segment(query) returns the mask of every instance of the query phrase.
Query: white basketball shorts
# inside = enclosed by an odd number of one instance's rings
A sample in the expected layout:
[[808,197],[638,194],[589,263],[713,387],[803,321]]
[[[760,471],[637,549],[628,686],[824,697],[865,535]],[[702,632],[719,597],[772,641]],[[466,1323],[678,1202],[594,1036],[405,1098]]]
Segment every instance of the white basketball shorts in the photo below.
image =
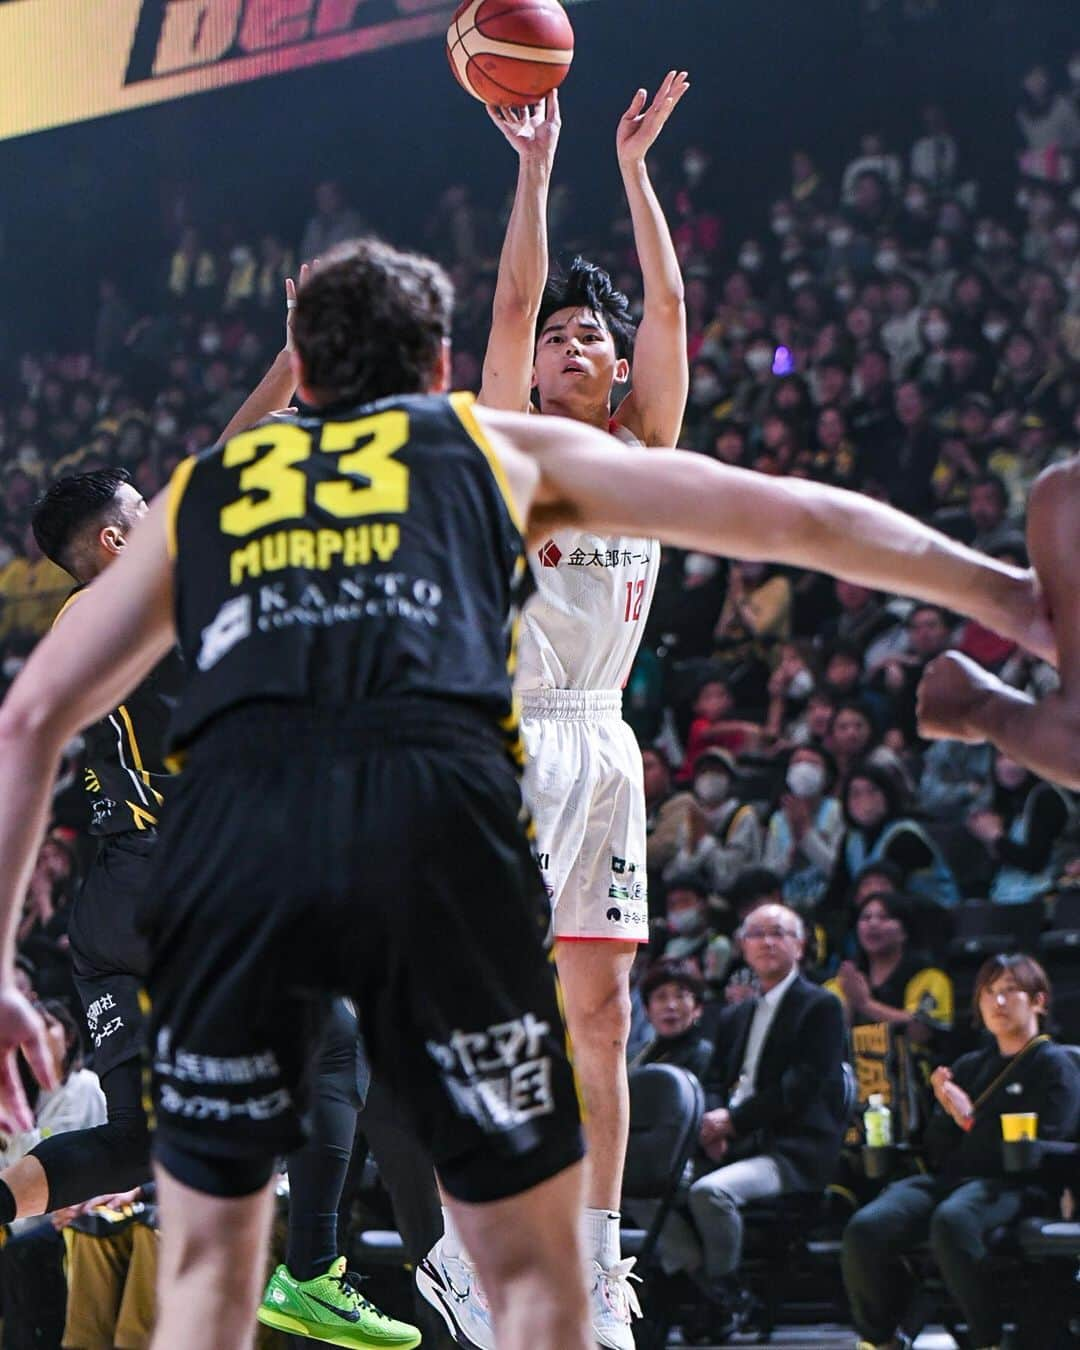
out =
[[632,730],[622,720],[620,691],[542,690],[523,694],[521,728],[526,754],[523,790],[537,829],[535,849],[553,907],[553,931],[556,939],[601,939],[640,942],[648,940],[646,857],[646,821],[641,754]]

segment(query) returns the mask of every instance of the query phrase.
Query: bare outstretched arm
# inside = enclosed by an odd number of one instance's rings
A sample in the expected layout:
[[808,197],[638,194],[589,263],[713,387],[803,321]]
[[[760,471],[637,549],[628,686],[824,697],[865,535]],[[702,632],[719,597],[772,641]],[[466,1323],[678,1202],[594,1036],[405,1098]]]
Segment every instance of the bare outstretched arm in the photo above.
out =
[[500,259],[493,308],[492,326],[485,355],[479,401],[488,406],[522,412],[529,407],[535,339],[535,325],[548,272],[547,208],[551,174],[561,125],[557,92],[551,93],[542,105],[526,109],[487,109],[492,120],[497,125],[520,158],[515,197]]
[[919,689],[919,724],[925,736],[991,743],[1040,776],[1074,790],[1080,789],[1080,589],[1075,580],[1075,547],[1080,518],[1080,462],[1080,458],[1047,470],[1037,481],[1030,495],[1027,526],[1029,551],[1048,606],[1056,642],[1060,688],[1040,701],[1009,687],[960,653],[947,653],[929,666]]
[[635,245],[642,271],[645,307],[635,342],[630,393],[618,410],[618,420],[648,446],[670,446],[678,440],[685,408],[689,379],[683,279],[670,230],[648,174],[645,156],[689,87],[686,72],[669,71],[649,107],[645,89],[638,89],[617,130],[617,154],[632,219]]
[[626,456],[601,432],[565,418],[532,419],[480,409],[483,425],[495,433],[497,449],[508,457],[510,479],[520,481],[531,534],[541,535],[560,525],[573,525],[607,534],[653,535],[679,548],[782,563],[820,571],[876,589],[892,591],[959,610],[1041,654],[1053,656],[1052,638],[1041,616],[1037,587],[1031,574],[964,547],[903,513],[863,495],[798,479],[775,478],[722,465],[690,453],[661,449],[650,455]]

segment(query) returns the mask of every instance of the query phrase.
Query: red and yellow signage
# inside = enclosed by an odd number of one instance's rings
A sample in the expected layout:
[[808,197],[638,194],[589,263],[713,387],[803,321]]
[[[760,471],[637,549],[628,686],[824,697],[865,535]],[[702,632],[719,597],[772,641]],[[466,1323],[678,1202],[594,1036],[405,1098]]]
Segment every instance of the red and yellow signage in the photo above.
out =
[[373,49],[443,34],[455,7],[453,0],[8,0],[0,5],[0,49],[4,54],[4,75],[0,85],[0,140],[341,58]]

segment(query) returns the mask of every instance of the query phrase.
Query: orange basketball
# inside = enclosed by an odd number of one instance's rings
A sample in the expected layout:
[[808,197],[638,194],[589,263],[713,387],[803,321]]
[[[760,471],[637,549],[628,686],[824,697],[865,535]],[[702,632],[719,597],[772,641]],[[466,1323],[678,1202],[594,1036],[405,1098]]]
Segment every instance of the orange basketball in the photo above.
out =
[[464,0],[454,15],[447,33],[447,55],[454,75],[465,90],[484,103],[505,106],[519,106],[536,103],[563,82],[573,57],[574,37],[570,21],[559,0]]

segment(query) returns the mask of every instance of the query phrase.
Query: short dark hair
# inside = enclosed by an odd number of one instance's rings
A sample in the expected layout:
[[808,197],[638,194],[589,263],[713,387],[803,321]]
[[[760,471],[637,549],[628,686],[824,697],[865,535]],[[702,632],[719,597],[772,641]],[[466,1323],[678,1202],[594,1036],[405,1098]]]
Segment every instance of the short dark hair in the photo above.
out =
[[434,370],[443,341],[450,337],[454,292],[448,277],[439,265],[423,255],[402,252],[375,238],[361,238],[335,248],[300,290],[294,315],[294,342],[303,365],[306,384],[320,396],[323,406],[364,404],[395,395],[423,392]]
[[38,1004],[39,1011],[55,1020],[63,1027],[65,1038],[65,1052],[62,1065],[62,1070],[64,1077],[82,1065],[82,1043],[79,1027],[67,1005],[60,999],[47,999]]
[[35,505],[31,521],[34,537],[43,554],[78,580],[83,580],[78,571],[79,538],[88,526],[106,523],[107,516],[120,486],[131,482],[131,476],[126,469],[103,469],[58,479],[42,496]]
[[666,984],[673,983],[688,991],[699,1006],[704,1003],[705,981],[693,962],[683,961],[659,960],[647,970],[642,980],[640,988],[642,999],[646,1006],[653,993]]
[[627,296],[615,287],[609,272],[577,255],[566,272],[553,271],[545,284],[535,331],[538,340],[547,322],[554,313],[566,308],[587,309],[597,316],[611,334],[618,358],[631,357],[636,330]]
[[973,479],[970,485],[969,493],[976,488],[989,487],[994,490],[998,498],[999,503],[1003,510],[1007,510],[1009,503],[1009,492],[1006,484],[1000,475],[990,472],[986,472]]
[[1046,1005],[1045,1012],[1049,1014],[1051,999],[1051,989],[1049,979],[1042,965],[1032,957],[1023,953],[998,954],[991,957],[981,966],[977,974],[972,999],[973,1017],[977,1026],[983,1025],[979,1004],[982,993],[998,978],[1008,972],[1012,975],[1018,987],[1033,999],[1039,994],[1045,995]]

